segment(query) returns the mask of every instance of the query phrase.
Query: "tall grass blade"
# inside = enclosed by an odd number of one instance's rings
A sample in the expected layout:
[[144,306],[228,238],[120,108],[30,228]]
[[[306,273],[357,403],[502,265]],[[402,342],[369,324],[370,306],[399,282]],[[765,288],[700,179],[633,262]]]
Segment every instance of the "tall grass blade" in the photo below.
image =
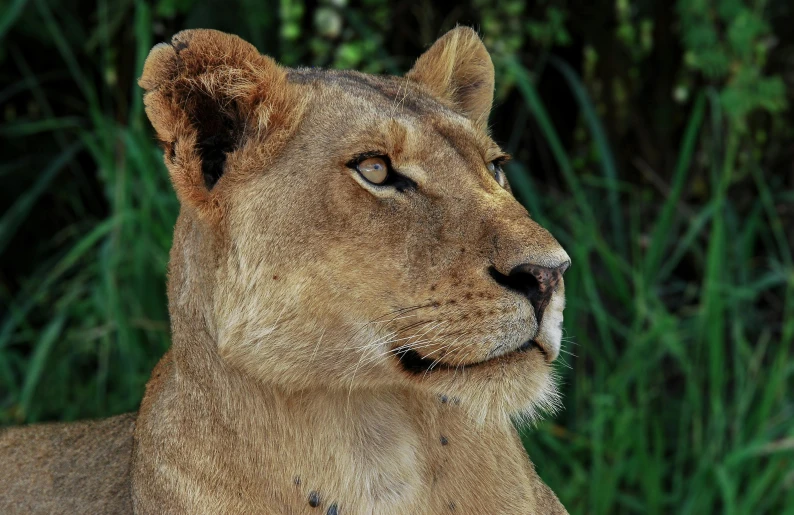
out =
[[644,274],[647,281],[651,283],[654,274],[657,274],[668,249],[668,242],[673,234],[672,227],[676,208],[681,198],[696,146],[699,137],[707,103],[705,95],[700,93],[696,100],[682,140],[681,149],[675,166],[670,193],[662,206],[661,210],[651,234],[649,247],[646,252]]
[[28,368],[26,372],[19,403],[21,412],[23,416],[29,412],[32,398],[35,391],[41,379],[46,363],[53,348],[61,334],[65,323],[65,317],[62,311],[45,327],[35,345],[33,354],[28,362]]
[[59,154],[57,158],[46,167],[40,174],[32,186],[21,196],[16,201],[0,218],[0,256],[4,252],[6,247],[15,234],[19,226],[24,220],[39,198],[46,190],[62,168],[68,164],[82,147],[81,143],[75,143]]
[[0,17],[0,41],[4,37],[6,33],[14,24],[17,19],[24,9],[25,5],[27,4],[27,0],[13,0],[11,4],[6,6],[5,12]]
[[599,158],[599,162],[607,184],[607,193],[612,231],[612,237],[610,238],[617,247],[621,254],[625,256],[626,248],[625,234],[619,196],[618,173],[613,153],[610,147],[606,133],[583,83],[574,70],[564,61],[552,55],[549,59],[549,63],[563,75],[578,103],[585,120],[590,130]]
[[112,230],[117,222],[116,218],[111,218],[100,223],[75,244],[49,271],[44,278],[33,286],[22,290],[18,296],[17,307],[13,312],[7,313],[0,327],[0,351],[5,347],[14,331],[34,305],[39,302],[48,289],[72,267],[104,237]]

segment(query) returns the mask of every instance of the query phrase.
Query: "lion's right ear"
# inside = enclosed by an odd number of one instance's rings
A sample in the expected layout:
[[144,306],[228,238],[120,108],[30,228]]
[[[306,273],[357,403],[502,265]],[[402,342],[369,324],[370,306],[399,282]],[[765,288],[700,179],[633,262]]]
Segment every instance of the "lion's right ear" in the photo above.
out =
[[451,103],[470,119],[476,127],[486,130],[494,92],[494,67],[488,51],[474,30],[464,26],[458,26],[439,38],[417,61],[406,77],[424,85],[437,97]]
[[[265,167],[292,133],[300,118],[301,103],[297,93],[287,81],[287,72],[270,58],[262,55],[250,44],[235,36],[212,30],[197,29],[178,32],[169,43],[161,43],[154,47],[147,57],[139,84],[145,90],[144,101],[146,112],[165,150],[165,159],[174,187],[181,202],[197,208],[203,213],[216,212],[220,202],[217,192],[223,182],[236,180],[228,175],[241,175]],[[242,155],[255,156],[255,160],[243,159]]]

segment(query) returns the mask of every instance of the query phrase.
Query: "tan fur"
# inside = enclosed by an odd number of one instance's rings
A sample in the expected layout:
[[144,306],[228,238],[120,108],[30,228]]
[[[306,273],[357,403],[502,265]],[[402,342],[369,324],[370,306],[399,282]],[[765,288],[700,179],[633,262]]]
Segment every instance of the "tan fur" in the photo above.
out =
[[[559,352],[564,293],[560,283],[539,325],[527,299],[497,283],[489,274],[489,266],[504,274],[523,263],[554,267],[569,261],[563,250],[492,177],[485,165],[503,153],[485,132],[493,91],[493,65],[476,32],[460,27],[445,35],[418,61],[406,78],[369,76],[360,73],[282,68],[238,38],[210,30],[184,31],[151,51],[141,78],[147,113],[165,147],[165,159],[182,206],[171,253],[168,288],[174,346],[153,372],[136,422],[131,473],[131,501],[137,513],[332,513],[335,506],[341,514],[566,513],[554,494],[542,483],[528,459],[510,419],[532,419],[558,404],[551,363]],[[416,182],[416,190],[372,187],[347,164],[366,151],[389,156],[394,169]],[[223,131],[230,131],[223,175],[212,188],[206,187],[202,163]],[[95,460],[118,464],[92,467],[110,482],[125,482],[127,449],[103,446]],[[392,351],[411,347],[439,366],[422,374],[406,370]],[[62,426],[12,431],[2,437],[7,448],[32,439],[51,441]],[[11,489],[19,506],[33,506],[35,487]],[[130,430],[102,433],[101,423],[82,426],[88,440],[95,429],[110,439],[128,436]],[[26,470],[49,470],[53,458],[32,456]],[[514,351],[532,337],[546,350]],[[52,507],[65,492],[52,486],[45,497]],[[127,497],[112,506],[123,513]]]
[[16,514],[128,513],[133,509],[129,493],[130,463],[135,414],[127,414],[96,422],[45,424],[19,428],[10,428],[0,431],[0,514]]

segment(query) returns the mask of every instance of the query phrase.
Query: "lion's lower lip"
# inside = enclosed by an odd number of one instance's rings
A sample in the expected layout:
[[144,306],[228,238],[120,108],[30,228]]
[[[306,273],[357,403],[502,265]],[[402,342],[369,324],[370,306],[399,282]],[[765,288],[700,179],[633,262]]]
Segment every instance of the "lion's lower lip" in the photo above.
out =
[[[433,359],[423,356],[418,352],[412,349],[396,349],[392,352],[398,359],[403,369],[414,374],[434,372],[440,370],[456,370],[462,368],[469,368],[488,363],[497,358],[491,358],[479,362],[460,365],[451,365],[438,359]],[[502,358],[518,352],[524,353],[536,348],[546,357],[546,353],[542,346],[533,339],[526,342],[516,349],[500,356],[498,358]]]

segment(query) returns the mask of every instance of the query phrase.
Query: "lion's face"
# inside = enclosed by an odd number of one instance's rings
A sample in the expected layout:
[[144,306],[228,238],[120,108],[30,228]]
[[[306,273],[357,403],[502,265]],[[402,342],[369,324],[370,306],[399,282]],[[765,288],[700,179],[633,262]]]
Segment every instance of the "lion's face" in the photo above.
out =
[[[369,76],[353,72],[289,71],[285,85],[300,102],[300,119],[265,166],[256,162],[268,141],[235,147],[216,186],[223,216],[217,223],[221,232],[208,325],[223,358],[260,379],[290,389],[322,387],[339,389],[409,387],[457,398],[478,418],[517,413],[531,415],[537,406],[548,407],[556,400],[551,364],[560,351],[564,291],[562,277],[570,259],[551,235],[534,221],[512,195],[500,165],[507,157],[483,129],[493,90],[493,70],[481,44],[471,30],[457,29],[438,41],[406,78]],[[233,166],[260,169],[232,175]]]

